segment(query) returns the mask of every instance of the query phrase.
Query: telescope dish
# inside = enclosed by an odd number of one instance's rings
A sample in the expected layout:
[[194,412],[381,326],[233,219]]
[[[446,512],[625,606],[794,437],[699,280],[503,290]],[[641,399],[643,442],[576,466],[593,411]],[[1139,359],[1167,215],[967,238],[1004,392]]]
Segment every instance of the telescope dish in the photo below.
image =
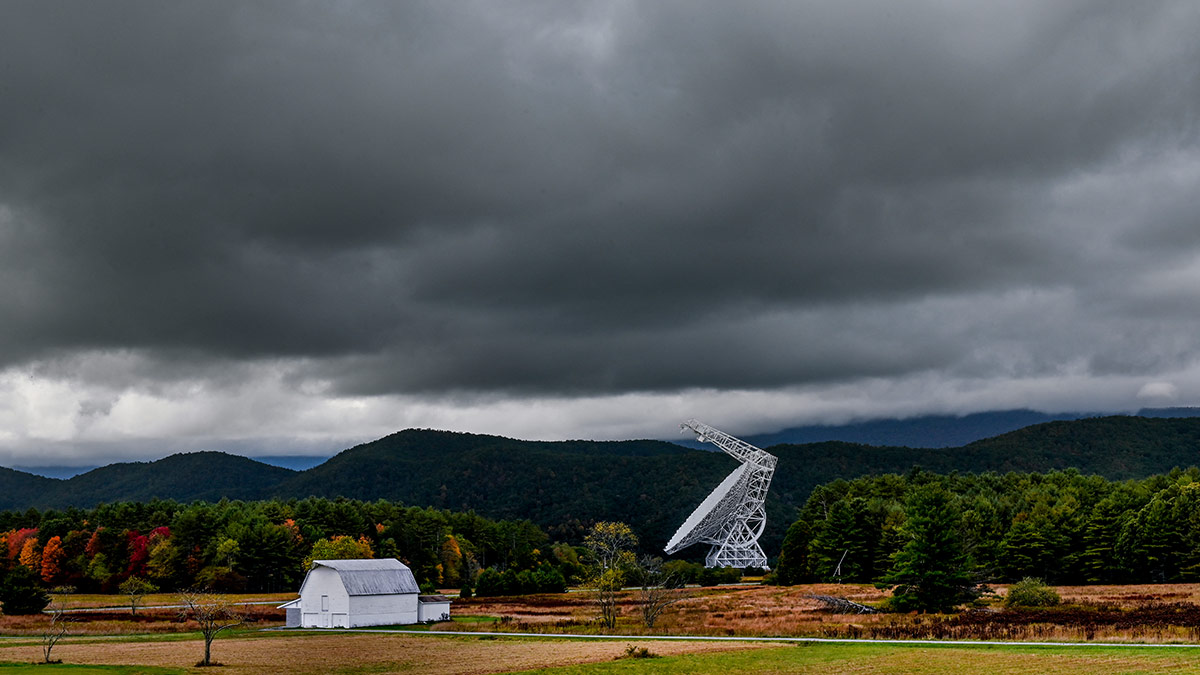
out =
[[741,465],[730,474],[707,496],[678,529],[666,546],[665,552],[671,554],[694,543],[713,539],[743,500],[748,486],[748,465]]

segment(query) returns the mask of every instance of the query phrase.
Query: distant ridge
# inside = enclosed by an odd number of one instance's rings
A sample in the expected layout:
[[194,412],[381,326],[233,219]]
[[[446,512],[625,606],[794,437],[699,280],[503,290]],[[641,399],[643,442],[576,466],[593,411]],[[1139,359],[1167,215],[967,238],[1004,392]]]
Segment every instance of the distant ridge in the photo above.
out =
[[272,466],[243,457],[219,452],[204,451],[172,455],[155,461],[120,463],[100,467],[65,480],[49,478],[0,467],[0,509],[13,509],[79,506],[89,507],[101,502],[134,501],[148,501],[157,498],[181,501],[260,498],[281,481],[295,474],[292,470]]
[[957,447],[1033,425],[1056,421],[1065,421],[1098,416],[1086,413],[1064,413],[1048,414],[1025,409],[974,413],[960,416],[948,415],[929,415],[903,419],[880,419],[840,425],[814,425],[789,428],[775,433],[746,436],[744,440],[761,447],[784,443],[797,444],[838,441],[878,446],[929,448]]

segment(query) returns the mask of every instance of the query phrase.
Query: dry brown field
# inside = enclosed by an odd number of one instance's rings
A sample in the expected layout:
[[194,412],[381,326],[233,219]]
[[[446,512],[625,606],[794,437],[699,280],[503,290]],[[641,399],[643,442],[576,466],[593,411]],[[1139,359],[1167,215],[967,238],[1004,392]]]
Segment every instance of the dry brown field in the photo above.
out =
[[[182,620],[177,609],[142,608],[132,615],[127,608],[118,610],[101,610],[68,614],[70,635],[116,635],[154,633],[179,633],[199,630],[196,622]],[[51,619],[48,614],[17,616],[0,615],[0,636],[36,636],[46,631]],[[285,613],[274,605],[247,605],[240,609],[248,627],[262,627],[283,626]]]
[[[94,608],[109,607],[117,609],[129,608],[129,600],[127,596],[115,594],[75,594],[57,595],[51,596],[56,600],[61,600],[66,608]],[[236,602],[240,603],[263,602],[275,602],[281,604],[296,598],[297,593],[254,593],[232,594],[225,596]],[[156,593],[143,596],[139,606],[171,605],[180,604],[179,593]]]
[[[1200,642],[1200,584],[1070,587],[1057,588],[1065,604],[1058,608],[1018,611],[1003,610],[1000,599],[1007,588],[996,586],[997,595],[977,609],[952,615],[882,614],[834,614],[810,596],[815,594],[845,597],[869,605],[885,598],[888,593],[869,585],[815,584],[791,587],[739,586],[681,590],[679,602],[666,609],[653,629],[647,629],[637,620],[637,592],[625,592],[622,597],[622,616],[616,631],[622,634],[708,635],[713,636],[800,636],[845,638],[1140,642]],[[586,592],[573,594],[473,599],[454,603],[456,616],[477,615],[481,620],[437,626],[455,630],[489,630],[554,633],[606,633],[596,621],[596,610]]]
[[[220,638],[213,643],[213,659],[225,665],[219,669],[193,669],[197,672],[237,675],[259,673],[294,673],[298,675],[341,672],[419,672],[430,675],[469,675],[612,661],[624,654],[627,644],[617,641],[524,640],[517,638],[488,639],[481,637],[448,638],[390,634],[335,633],[329,634],[296,633]],[[55,649],[54,656],[70,664],[181,667],[193,665],[202,655],[202,642],[197,639],[125,642],[63,643]],[[720,652],[777,647],[760,643],[717,643],[648,641],[637,643],[661,656]],[[32,662],[41,658],[40,646],[0,647],[0,662]]]

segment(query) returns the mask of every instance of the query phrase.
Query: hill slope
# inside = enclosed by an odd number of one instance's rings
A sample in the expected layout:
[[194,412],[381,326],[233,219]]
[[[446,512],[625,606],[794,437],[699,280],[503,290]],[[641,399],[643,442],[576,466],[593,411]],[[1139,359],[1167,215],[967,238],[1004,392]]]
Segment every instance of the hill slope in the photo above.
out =
[[45,479],[40,493],[28,499],[23,505],[60,508],[70,506],[89,507],[101,502],[134,501],[142,502],[157,498],[187,502],[196,500],[217,501],[223,498],[236,499],[260,499],[280,482],[292,476],[297,472],[226,453],[206,451],[172,455],[156,461],[111,464],[64,480]]
[[724,454],[688,449],[661,441],[592,442],[588,441],[544,442],[522,441],[498,437],[423,430],[407,430],[351,449],[276,486],[278,496],[342,496],[365,499],[386,498],[413,504],[462,510],[473,509],[492,518],[527,518],[549,529],[553,536],[575,540],[595,520],[619,520],[637,524],[641,536],[665,542],[678,523],[738,463]]
[[[64,481],[0,469],[0,508],[56,507],[159,497],[181,500],[335,497],[397,500],[407,504],[469,510],[494,518],[527,518],[548,529],[553,537],[573,541],[595,520],[622,520],[634,526],[648,549],[661,547],[692,509],[738,464],[725,454],[657,441],[590,442],[586,441],[536,442],[481,435],[409,429],[344,451],[318,467],[296,472],[228,454],[211,452],[176,455],[154,462],[110,465]],[[1142,477],[1200,463],[1200,418],[1103,417],[1041,424],[954,448],[879,447],[840,442],[770,446],[780,460],[767,502],[768,526],[762,543],[768,551],[778,550],[783,531],[814,486],[837,479],[873,474],[906,472],[916,465],[936,472],[1043,471],[1072,467],[1114,479]]]
[[54,489],[60,481],[6,468],[0,466],[0,510],[24,509],[36,503],[39,497],[48,491]]
[[881,419],[838,425],[805,426],[789,428],[775,433],[748,436],[743,439],[760,447],[782,444],[801,444],[836,441],[868,445],[931,448],[957,447],[1037,424],[1096,416],[1079,413],[1064,413],[1050,414],[1029,410],[1008,410],[967,414],[962,416],[944,415],[927,415],[904,419]]

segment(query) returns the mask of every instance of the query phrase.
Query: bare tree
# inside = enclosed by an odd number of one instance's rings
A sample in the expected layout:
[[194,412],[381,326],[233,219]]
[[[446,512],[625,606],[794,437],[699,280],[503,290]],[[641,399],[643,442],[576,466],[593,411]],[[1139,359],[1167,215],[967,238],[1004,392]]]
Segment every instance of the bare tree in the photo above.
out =
[[221,665],[211,661],[211,645],[216,636],[222,631],[241,625],[244,621],[236,606],[228,597],[210,592],[193,590],[180,593],[180,601],[184,606],[180,613],[185,620],[189,618],[193,619],[199,624],[205,643],[203,660],[196,664],[199,667]]
[[50,622],[41,635],[41,643],[44,656],[43,663],[61,663],[61,660],[51,660],[51,654],[53,649],[66,634],[71,617],[67,616],[65,603],[62,598],[55,598],[45,611],[51,618]]
[[137,607],[140,605],[146,595],[156,592],[159,588],[154,584],[138,576],[131,576],[119,585],[118,590],[123,594],[129,597],[131,610],[131,614],[135,616]]
[[653,628],[655,623],[666,607],[683,599],[678,590],[683,584],[678,576],[664,570],[662,558],[645,555],[639,559],[637,571],[640,588],[639,595],[641,618],[646,627]]

